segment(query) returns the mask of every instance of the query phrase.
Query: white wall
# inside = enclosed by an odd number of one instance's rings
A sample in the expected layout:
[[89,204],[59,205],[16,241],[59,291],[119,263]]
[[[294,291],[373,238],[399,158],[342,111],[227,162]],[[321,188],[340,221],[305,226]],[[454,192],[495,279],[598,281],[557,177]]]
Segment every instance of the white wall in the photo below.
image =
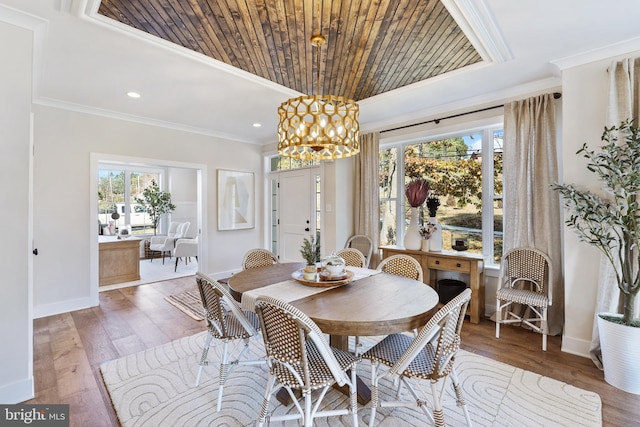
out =
[[[255,230],[217,232],[216,169],[222,168],[254,171],[258,177],[262,175],[262,162],[261,147],[247,144],[230,143],[206,136],[37,105],[34,109],[35,117],[35,139],[34,238],[40,253],[34,266],[34,315],[38,317],[88,307],[97,303],[97,291],[91,285],[97,260],[92,259],[90,244],[94,221],[90,214],[90,183],[97,178],[90,173],[90,153],[150,159],[157,164],[176,162],[206,164],[206,211],[209,215],[203,220],[207,235],[202,238],[207,245],[203,264],[213,274],[236,270],[243,253],[250,248],[261,246],[262,223],[257,221]],[[256,194],[256,211],[262,212],[263,201],[262,194]],[[177,202],[188,201],[191,196],[179,196]]]
[[353,157],[344,159],[322,162],[322,209],[322,255],[327,256],[339,249],[343,248],[348,237],[353,234],[353,190],[354,180],[353,176],[355,163]]
[[168,168],[169,185],[168,190],[171,194],[172,202],[177,208],[171,213],[171,220],[181,222],[191,222],[186,237],[193,238],[198,234],[198,230],[201,226],[198,222],[198,217],[197,202],[198,198],[197,183],[197,171],[194,169],[180,168]]
[[30,160],[31,58],[33,38],[33,32],[3,22],[2,9],[0,11],[0,55],[2,59],[0,85],[0,193],[2,197],[2,208],[0,212],[0,221],[3,225],[2,236],[3,241],[0,262],[2,277],[0,285],[0,342],[3,346],[0,367],[0,403],[7,404],[17,403],[33,396],[32,348],[32,332],[29,266],[31,262],[30,232],[29,228]]
[[[593,149],[602,144],[600,138],[606,124],[608,103],[608,75],[607,70],[613,58],[564,69],[562,74],[563,88],[563,132],[562,136],[563,152],[563,172],[562,181],[568,183],[577,183],[594,192],[600,192],[600,185],[594,174],[587,172],[584,159],[574,154],[586,141]],[[600,267],[600,253],[588,244],[580,242],[573,230],[565,227],[564,234],[565,314],[565,329],[563,339],[563,351],[584,355],[588,354],[594,320],[597,283]],[[640,52],[636,52],[617,57],[638,57]]]

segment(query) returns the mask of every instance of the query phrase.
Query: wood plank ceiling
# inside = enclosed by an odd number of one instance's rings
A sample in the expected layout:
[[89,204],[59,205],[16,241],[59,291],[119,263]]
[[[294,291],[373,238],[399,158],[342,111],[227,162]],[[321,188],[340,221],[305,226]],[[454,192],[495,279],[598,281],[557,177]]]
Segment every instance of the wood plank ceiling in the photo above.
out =
[[[305,94],[318,94],[317,74],[320,66],[320,92],[360,100],[414,83],[482,61],[481,57],[439,0],[102,0],[98,13],[143,31]],[[327,39],[318,56],[318,49],[312,46],[310,40],[313,34],[321,34]]]

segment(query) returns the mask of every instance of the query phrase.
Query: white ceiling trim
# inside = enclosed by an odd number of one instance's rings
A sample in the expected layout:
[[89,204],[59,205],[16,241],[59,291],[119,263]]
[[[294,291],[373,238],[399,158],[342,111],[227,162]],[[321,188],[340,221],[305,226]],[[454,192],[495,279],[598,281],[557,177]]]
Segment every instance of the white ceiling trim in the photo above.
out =
[[606,59],[631,53],[631,52],[640,51],[640,37],[627,40],[600,48],[587,51],[582,53],[551,61],[550,62],[555,65],[561,70],[563,70]]
[[484,60],[499,63],[514,59],[504,39],[487,8],[484,0],[441,0],[441,2],[446,8],[472,44]]
[[121,120],[141,124],[179,131],[208,136],[227,141],[243,143],[260,146],[264,145],[258,142],[244,139],[228,134],[217,132],[213,132],[207,129],[188,126],[166,121],[153,119],[114,111],[110,110],[100,109],[84,105],[76,104],[45,97],[41,97],[33,102],[39,105],[98,116]]
[[99,14],[97,11],[101,0],[89,0],[85,9],[86,13],[79,13],[79,17],[101,26],[139,39],[172,52],[236,76],[279,92],[283,94],[287,97],[295,97],[303,95],[303,94],[263,78],[209,57],[205,55],[168,41],[161,38],[139,30],[123,23],[116,21]]

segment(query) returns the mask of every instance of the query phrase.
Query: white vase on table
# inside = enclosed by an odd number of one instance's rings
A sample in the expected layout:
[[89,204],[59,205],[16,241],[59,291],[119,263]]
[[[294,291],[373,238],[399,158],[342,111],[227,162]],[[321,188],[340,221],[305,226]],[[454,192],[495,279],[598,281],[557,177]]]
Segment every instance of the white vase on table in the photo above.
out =
[[442,225],[437,221],[436,217],[430,217],[429,222],[435,226],[435,230],[429,239],[429,251],[438,252],[442,252],[443,246]]
[[405,249],[410,250],[420,250],[422,245],[422,238],[419,232],[418,225],[418,208],[411,207],[411,212],[410,223],[405,233],[404,240],[404,245]]

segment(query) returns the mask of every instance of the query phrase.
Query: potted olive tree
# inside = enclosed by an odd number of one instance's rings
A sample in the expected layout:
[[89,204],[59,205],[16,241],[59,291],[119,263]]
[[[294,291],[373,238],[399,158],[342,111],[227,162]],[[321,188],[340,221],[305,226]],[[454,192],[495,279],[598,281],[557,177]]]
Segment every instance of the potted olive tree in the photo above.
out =
[[606,382],[630,393],[640,394],[640,322],[634,310],[636,298],[640,289],[640,272],[638,268],[640,261],[640,204],[638,198],[640,187],[640,129],[627,120],[619,125],[604,129],[602,140],[604,144],[598,151],[590,150],[585,143],[577,153],[587,159],[587,169],[595,174],[602,183],[606,195],[601,197],[591,192],[580,189],[571,184],[553,186],[563,197],[565,206],[570,213],[565,223],[576,231],[581,240],[594,246],[604,254],[613,267],[623,303],[623,313],[597,313],[597,317]]
[[141,198],[136,197],[135,202],[143,206],[144,211],[148,213],[154,228],[154,235],[156,235],[160,217],[163,214],[170,213],[176,209],[176,207],[171,200],[171,194],[167,192],[161,191],[155,180],[152,180],[150,185],[145,188]]

